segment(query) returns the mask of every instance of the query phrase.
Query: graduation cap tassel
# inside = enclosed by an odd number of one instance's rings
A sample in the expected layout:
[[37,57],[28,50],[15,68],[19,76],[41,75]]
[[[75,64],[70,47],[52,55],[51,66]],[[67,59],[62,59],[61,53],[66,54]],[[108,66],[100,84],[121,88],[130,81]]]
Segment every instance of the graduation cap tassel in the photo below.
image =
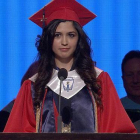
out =
[[43,20],[42,29],[44,29],[45,25],[45,6],[43,9]]

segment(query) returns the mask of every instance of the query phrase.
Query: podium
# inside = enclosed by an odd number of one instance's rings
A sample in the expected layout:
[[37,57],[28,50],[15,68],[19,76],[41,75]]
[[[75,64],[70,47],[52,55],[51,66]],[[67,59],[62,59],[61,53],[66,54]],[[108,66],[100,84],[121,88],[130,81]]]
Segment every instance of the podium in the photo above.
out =
[[140,140],[140,134],[121,133],[0,133],[0,140]]

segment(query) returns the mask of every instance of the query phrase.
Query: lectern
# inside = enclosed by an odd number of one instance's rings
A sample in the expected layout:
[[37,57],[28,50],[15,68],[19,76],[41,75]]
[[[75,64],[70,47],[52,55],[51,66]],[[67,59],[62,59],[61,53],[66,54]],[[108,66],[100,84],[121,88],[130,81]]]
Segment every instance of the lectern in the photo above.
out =
[[140,140],[140,134],[136,134],[120,133],[0,133],[0,140]]

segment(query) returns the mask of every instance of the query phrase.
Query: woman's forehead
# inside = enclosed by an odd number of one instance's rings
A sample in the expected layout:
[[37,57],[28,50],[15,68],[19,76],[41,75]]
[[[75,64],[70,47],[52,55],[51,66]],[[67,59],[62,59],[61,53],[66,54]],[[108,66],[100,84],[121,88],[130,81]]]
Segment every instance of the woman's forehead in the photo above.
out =
[[72,21],[68,21],[64,22],[60,22],[56,29],[56,32],[62,31],[65,32],[63,31],[68,32],[77,32],[77,31],[74,26]]

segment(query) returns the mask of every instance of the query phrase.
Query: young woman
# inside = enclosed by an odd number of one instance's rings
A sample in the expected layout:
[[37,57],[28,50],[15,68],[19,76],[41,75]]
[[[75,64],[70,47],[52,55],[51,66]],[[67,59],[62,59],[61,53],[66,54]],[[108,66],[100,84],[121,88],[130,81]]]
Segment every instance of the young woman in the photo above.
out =
[[[132,123],[126,114],[119,99],[114,86],[108,74],[105,72],[95,67],[94,62],[91,57],[90,40],[81,27],[86,23],[81,20],[76,10],[79,8],[72,8],[79,5],[76,1],[72,0],[71,3],[66,0],[55,0],[47,5],[45,10],[53,6],[53,12],[48,11],[52,14],[45,13],[46,17],[43,16],[43,21],[47,24],[43,28],[43,32],[36,43],[38,51],[38,59],[39,67],[37,73],[32,77],[24,82],[19,92],[4,132],[57,132],[58,128],[58,123],[57,119],[59,114],[62,115],[62,132],[116,132],[129,133],[136,132],[136,130]],[[60,68],[65,68],[68,72],[68,77],[62,82],[61,105],[61,109],[59,113],[59,93],[60,81],[57,75]],[[38,14],[34,14],[32,19],[38,16]],[[40,10],[44,12],[44,8]],[[39,15],[42,12],[38,11]],[[83,14],[84,18],[87,19]],[[88,10],[84,8],[87,12]]]

